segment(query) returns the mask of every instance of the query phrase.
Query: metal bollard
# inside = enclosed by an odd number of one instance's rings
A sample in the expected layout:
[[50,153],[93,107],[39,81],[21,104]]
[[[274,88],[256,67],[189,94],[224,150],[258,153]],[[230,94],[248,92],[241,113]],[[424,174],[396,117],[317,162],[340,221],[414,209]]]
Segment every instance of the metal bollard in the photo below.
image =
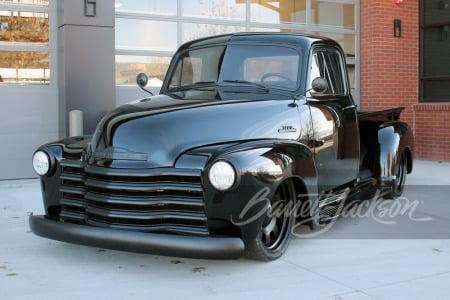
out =
[[83,135],[83,112],[79,110],[73,110],[69,112],[69,135],[70,137]]

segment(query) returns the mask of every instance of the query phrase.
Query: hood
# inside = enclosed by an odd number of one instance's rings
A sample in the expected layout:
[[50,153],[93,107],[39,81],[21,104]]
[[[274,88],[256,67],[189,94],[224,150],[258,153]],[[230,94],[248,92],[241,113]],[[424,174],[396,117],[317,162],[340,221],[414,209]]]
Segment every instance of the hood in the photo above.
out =
[[241,101],[231,101],[179,100],[163,95],[137,101],[120,107],[103,118],[98,125],[93,137],[91,147],[91,163],[118,167],[134,165],[149,168],[174,166],[177,158],[186,151],[206,145],[262,139],[280,139],[297,140],[300,135],[300,125],[299,108],[290,106],[291,101],[270,100],[258,101],[245,100]]

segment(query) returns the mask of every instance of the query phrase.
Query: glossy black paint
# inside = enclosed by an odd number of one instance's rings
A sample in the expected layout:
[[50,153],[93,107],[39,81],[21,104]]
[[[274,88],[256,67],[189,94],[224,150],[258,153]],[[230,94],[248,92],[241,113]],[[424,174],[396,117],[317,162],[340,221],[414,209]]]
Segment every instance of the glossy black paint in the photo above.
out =
[[[317,93],[307,91],[313,78],[310,69],[315,51],[329,48],[343,56],[342,50],[334,41],[324,38],[294,34],[268,33],[225,35],[188,42],[179,49],[175,55],[159,95],[139,100],[118,108],[104,117],[98,125],[93,136],[67,138],[41,147],[52,159],[52,170],[41,179],[46,216],[30,216],[30,226],[37,235],[70,242],[122,250],[191,257],[234,258],[242,254],[243,246],[258,237],[265,218],[266,199],[271,199],[280,184],[286,180],[293,181],[297,194],[319,207],[319,193],[358,187],[359,183],[368,180],[388,188],[395,178],[395,167],[402,152],[408,157],[408,171],[412,171],[413,138],[408,125],[398,120],[401,109],[373,112],[358,112],[349,91],[345,68],[341,70],[344,79],[341,93]],[[272,45],[294,49],[301,60],[295,89],[271,88],[264,89],[256,85],[228,82],[218,84],[205,83],[205,88],[195,87],[174,92],[170,90],[170,79],[175,71],[178,60],[189,49],[214,47],[218,45]],[[209,181],[208,172],[212,165],[221,159],[233,164],[238,179],[230,190],[223,192],[215,190]],[[312,225],[318,225],[317,209],[313,207],[311,213]],[[252,201],[259,196],[263,197],[262,201]]]
[[104,160],[95,157],[95,153],[111,147],[119,149],[126,149],[135,153],[148,153],[148,159],[145,163],[119,160],[112,161],[109,167],[119,167],[125,164],[131,165],[136,164],[140,167],[168,167],[173,166],[178,156],[188,150],[210,144],[266,139],[303,140],[302,132],[278,132],[284,126],[292,126],[299,128],[301,115],[308,116],[309,112],[307,107],[289,107],[289,101],[254,101],[250,100],[232,101],[214,101],[200,102],[175,100],[167,96],[161,95],[152,98],[152,101],[137,103],[133,106],[123,107],[117,111],[104,117],[94,135],[91,146],[92,155],[89,159],[91,164],[104,165]]
[[242,254],[244,250],[244,243],[238,238],[213,238],[189,237],[177,235],[166,235],[154,233],[144,233],[133,231],[111,230],[102,228],[87,226],[81,226],[69,223],[63,223],[39,216],[30,215],[30,227],[35,234],[62,241],[75,243],[97,247],[104,247],[115,250],[131,251],[141,253],[146,253],[177,256],[182,252],[184,257],[195,258],[201,258],[208,257],[214,259],[232,259],[239,258]]

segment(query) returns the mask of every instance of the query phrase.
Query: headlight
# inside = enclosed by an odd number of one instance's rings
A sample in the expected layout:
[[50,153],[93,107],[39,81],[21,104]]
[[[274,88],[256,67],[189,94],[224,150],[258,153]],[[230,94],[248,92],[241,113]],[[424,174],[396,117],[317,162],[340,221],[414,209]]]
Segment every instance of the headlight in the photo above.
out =
[[41,176],[45,175],[49,172],[50,168],[50,159],[48,155],[45,152],[41,151],[37,151],[33,156],[32,162],[34,170],[37,174]]
[[223,191],[227,190],[232,187],[235,182],[236,178],[236,174],[235,170],[231,164],[225,161],[218,161],[210,168],[209,173],[209,179],[214,188],[218,190]]

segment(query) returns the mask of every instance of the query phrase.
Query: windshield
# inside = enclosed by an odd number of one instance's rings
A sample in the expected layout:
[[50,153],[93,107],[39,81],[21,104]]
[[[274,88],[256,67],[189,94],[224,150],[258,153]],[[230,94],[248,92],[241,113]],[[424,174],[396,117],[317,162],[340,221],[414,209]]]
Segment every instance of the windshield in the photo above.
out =
[[300,64],[300,55],[297,50],[289,47],[266,45],[239,45],[234,44],[226,46],[215,46],[204,48],[191,49],[182,53],[178,58],[176,66],[172,73],[165,93],[174,95],[179,98],[188,99],[231,99],[237,96],[228,94],[239,93],[241,98],[255,98],[255,94],[262,98],[268,98],[263,95],[283,92],[284,95],[291,95],[298,87]]

